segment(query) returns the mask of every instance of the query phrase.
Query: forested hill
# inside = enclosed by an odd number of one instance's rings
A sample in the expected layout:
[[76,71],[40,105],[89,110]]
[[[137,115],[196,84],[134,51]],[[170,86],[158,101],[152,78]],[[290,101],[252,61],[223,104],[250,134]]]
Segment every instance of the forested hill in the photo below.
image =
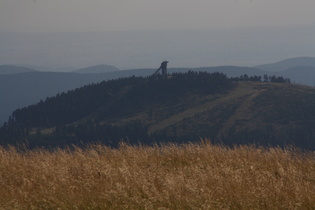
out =
[[254,143],[262,145],[278,145],[282,146],[293,144],[303,148],[314,149],[315,132],[315,89],[309,87],[287,84],[289,80],[273,77],[249,77],[245,75],[239,78],[229,79],[222,73],[187,72],[183,74],[171,74],[168,79],[157,77],[132,77],[93,84],[57,95],[31,106],[15,110],[9,120],[0,130],[0,139],[2,144],[12,144],[26,142],[32,147],[37,146],[60,146],[87,143],[98,141],[108,145],[115,146],[122,140],[132,143],[143,143],[148,144],[167,141],[181,142],[198,140],[203,137],[210,138],[213,142],[222,143],[230,145]]
[[[88,85],[77,89],[56,95],[38,103],[24,108],[15,110],[10,118],[2,129],[2,142],[18,141],[22,139],[33,140],[33,132],[37,133],[48,128],[53,128],[54,132],[60,131],[61,128],[66,130],[75,127],[86,125],[92,122],[96,125],[109,126],[113,129],[123,126],[124,123],[117,123],[120,124],[114,127],[112,121],[120,118],[124,118],[131,114],[140,112],[144,110],[152,111],[156,108],[161,108],[164,106],[174,106],[185,101],[189,97],[194,94],[201,95],[220,93],[227,91],[233,87],[232,81],[228,79],[225,75],[218,73],[211,74],[207,73],[188,72],[184,74],[172,74],[168,80],[157,77],[132,77],[101,82],[102,83]],[[105,135],[104,138],[115,138],[118,142],[121,137],[129,136],[129,134],[124,132],[119,131],[113,135]],[[72,139],[68,136],[65,142],[57,142],[61,144],[76,141],[86,141],[91,139],[74,138]],[[137,119],[134,124],[139,124]]]
[[67,124],[79,121],[94,113],[94,116],[99,120],[105,120],[109,118],[136,112],[141,110],[145,107],[161,103],[175,104],[191,92],[198,92],[202,94],[219,93],[232,87],[232,82],[222,74],[216,73],[214,74],[190,72],[185,74],[173,74],[170,79],[166,80],[157,78],[153,78],[133,77],[108,81],[90,85],[60,94],[54,97],[49,98],[45,101],[41,101],[37,104],[24,108],[15,110],[10,121],[10,124],[14,123],[29,127],[43,127],[56,126],[62,124]]

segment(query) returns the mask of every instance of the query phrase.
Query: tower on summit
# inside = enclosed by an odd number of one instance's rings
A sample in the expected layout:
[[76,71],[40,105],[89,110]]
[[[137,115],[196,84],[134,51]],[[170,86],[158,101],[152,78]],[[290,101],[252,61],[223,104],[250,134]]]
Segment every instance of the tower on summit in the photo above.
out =
[[152,76],[155,76],[161,69],[162,73],[163,78],[167,78],[167,64],[170,62],[168,61],[163,61],[160,66],[155,72]]

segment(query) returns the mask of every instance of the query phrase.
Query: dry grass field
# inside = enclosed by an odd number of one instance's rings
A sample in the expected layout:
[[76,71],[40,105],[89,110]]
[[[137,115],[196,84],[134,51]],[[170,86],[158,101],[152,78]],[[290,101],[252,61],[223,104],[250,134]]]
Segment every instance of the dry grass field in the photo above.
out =
[[92,145],[84,149],[58,149],[51,151],[41,149],[28,151],[19,151],[16,147],[6,148],[0,148],[0,209],[315,209],[315,153],[304,153],[291,149],[270,148],[268,149],[245,146],[230,148],[212,145],[206,141],[182,145],[171,144],[151,147],[121,145],[119,149],[113,149],[100,145]]

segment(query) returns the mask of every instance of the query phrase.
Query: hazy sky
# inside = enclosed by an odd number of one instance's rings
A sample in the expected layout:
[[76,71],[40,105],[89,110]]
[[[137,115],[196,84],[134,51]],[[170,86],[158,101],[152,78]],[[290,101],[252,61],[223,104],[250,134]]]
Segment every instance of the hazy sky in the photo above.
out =
[[48,32],[65,31],[114,31],[119,30],[184,29],[207,29],[215,27],[226,28],[233,27],[254,26],[311,24],[315,23],[315,0],[193,0],[87,0],[0,0],[0,31],[19,31]]
[[[170,59],[170,67],[195,67],[221,65],[256,65],[297,56],[315,56],[315,0],[166,0],[0,0],[0,56],[0,64],[53,67],[49,69],[67,69],[84,67],[92,65],[105,64],[113,65],[121,69],[142,68],[156,68],[163,59]],[[33,32],[18,34],[11,32]]]

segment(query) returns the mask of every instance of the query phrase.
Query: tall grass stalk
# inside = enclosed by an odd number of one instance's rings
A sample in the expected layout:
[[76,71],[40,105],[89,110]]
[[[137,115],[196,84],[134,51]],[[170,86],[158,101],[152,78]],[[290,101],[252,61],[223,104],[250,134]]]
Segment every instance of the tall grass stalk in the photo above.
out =
[[208,141],[199,143],[193,143],[182,145],[168,144],[161,146],[131,146],[123,144],[117,149],[113,149],[100,145],[91,145],[85,148],[61,149],[50,151],[42,149],[21,151],[14,147],[0,148],[0,209],[6,209],[156,209],[160,208],[169,209],[303,209],[311,209],[315,207],[315,153],[302,153],[292,149],[268,148],[259,148],[252,146],[241,146],[233,148],[211,145]]

